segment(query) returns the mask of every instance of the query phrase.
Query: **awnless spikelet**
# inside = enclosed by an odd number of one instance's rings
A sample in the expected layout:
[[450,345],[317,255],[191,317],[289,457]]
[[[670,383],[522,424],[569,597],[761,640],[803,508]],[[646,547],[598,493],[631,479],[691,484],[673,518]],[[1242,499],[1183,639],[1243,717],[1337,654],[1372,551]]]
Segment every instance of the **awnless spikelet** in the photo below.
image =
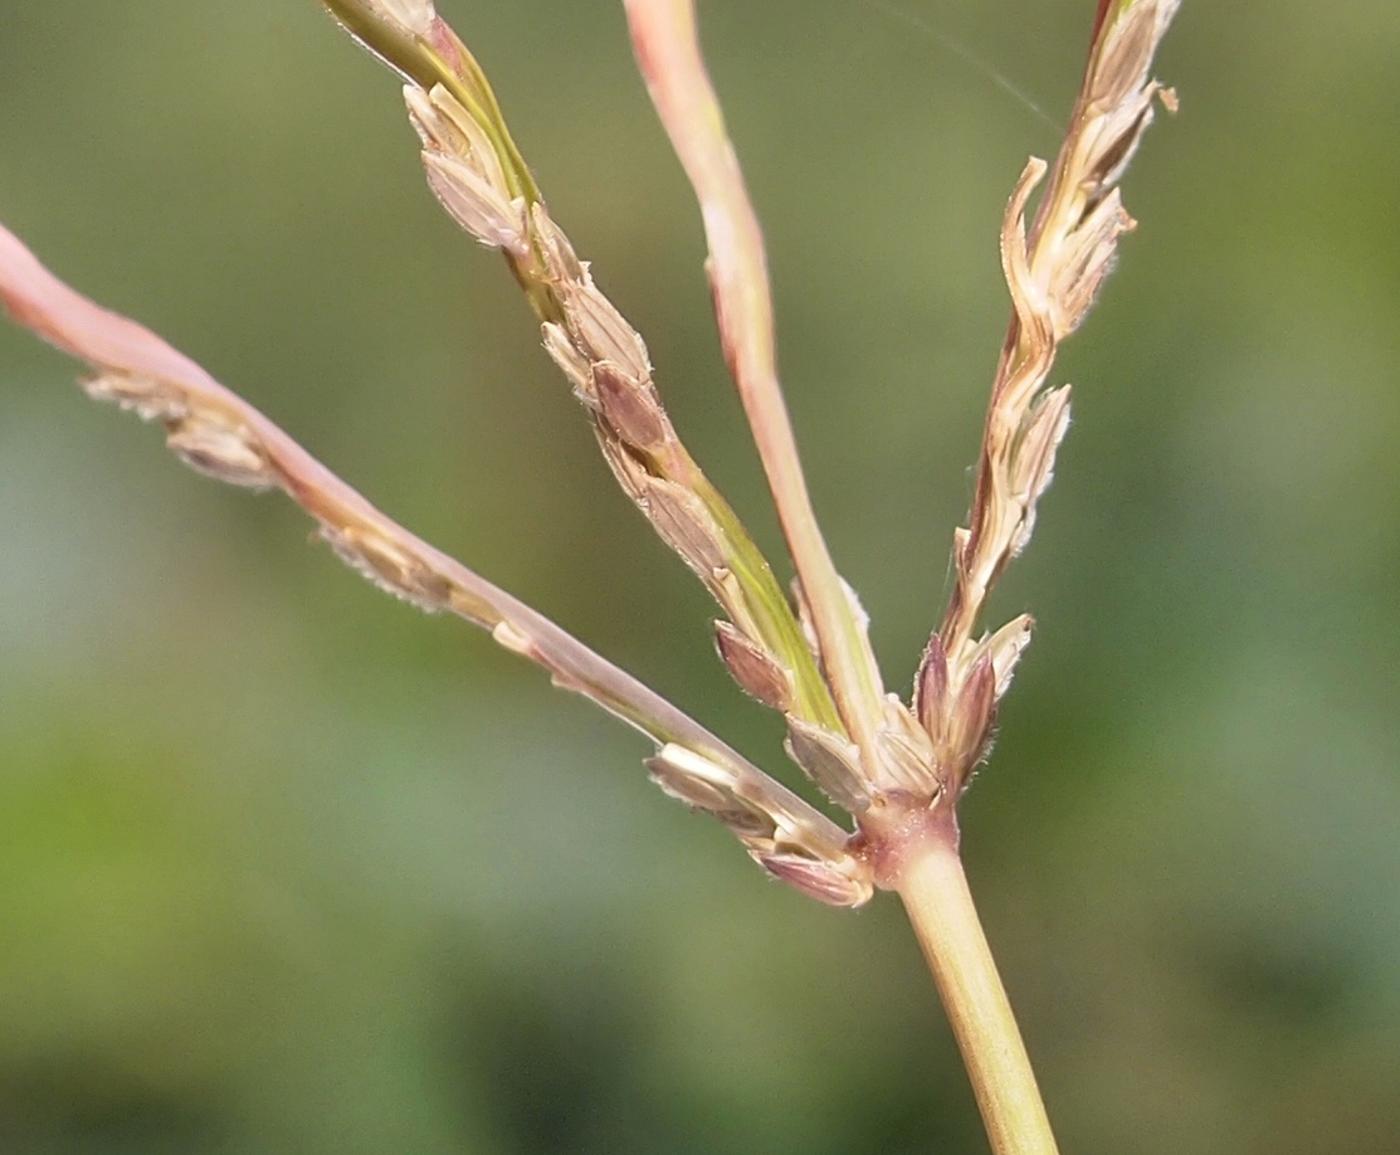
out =
[[[1133,220],[1123,208],[1118,183],[1160,103],[1174,109],[1174,95],[1151,78],[1151,62],[1178,0],[1099,0],[1086,75],[1054,165],[1032,157],[1015,188],[1002,223],[1001,256],[1014,310],[991,390],[969,522],[954,534],[952,599],[925,650],[908,704],[885,689],[859,602],[836,570],[816,523],[779,384],[763,239],[699,49],[691,0],[623,0],[638,60],[654,104],[701,203],[719,332],[797,572],[790,599],[731,507],[704,475],[665,411],[645,341],[603,290],[547,207],[480,65],[428,0],[321,0],[360,42],[400,74],[428,185],[451,218],[479,244],[502,254],[535,314],[543,347],[568,382],[620,487],[722,607],[713,632],[717,652],[746,694],[784,715],[787,752],[829,800],[854,818],[849,830],[834,823],[676,708],[537,613],[387,518],[258,412],[148,330],[86,300],[52,276],[17,239],[0,228],[0,296],[17,321],[93,366],[86,392],[164,426],[168,448],[203,475],[255,490],[280,489],[307,511],[334,552],[382,589],[427,612],[450,612],[489,630],[497,643],[546,669],[557,686],[585,695],[653,740],[648,772],[666,794],[721,821],[769,874],[828,905],[860,906],[880,887],[900,893],[924,948],[967,1063],[993,1148],[1000,1154],[1044,1155],[1056,1148],[1023,1047],[968,893],[958,855],[957,802],[982,759],[1033,623],[1024,615],[988,632],[979,621],[988,594],[1006,565],[1027,545],[1069,421],[1069,386],[1048,386],[1059,344],[1081,325]],[[1031,223],[1027,206],[1043,184]]]

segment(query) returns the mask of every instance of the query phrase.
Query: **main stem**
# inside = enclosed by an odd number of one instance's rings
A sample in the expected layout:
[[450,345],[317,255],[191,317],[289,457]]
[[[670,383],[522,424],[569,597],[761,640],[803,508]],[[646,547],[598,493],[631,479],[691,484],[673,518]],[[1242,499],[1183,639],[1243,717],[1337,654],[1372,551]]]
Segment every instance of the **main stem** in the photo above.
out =
[[933,836],[911,849],[901,872],[898,890],[930,968],[962,1054],[995,1155],[1058,1155],[1058,1150],[1021,1036],[974,905],[954,838]]

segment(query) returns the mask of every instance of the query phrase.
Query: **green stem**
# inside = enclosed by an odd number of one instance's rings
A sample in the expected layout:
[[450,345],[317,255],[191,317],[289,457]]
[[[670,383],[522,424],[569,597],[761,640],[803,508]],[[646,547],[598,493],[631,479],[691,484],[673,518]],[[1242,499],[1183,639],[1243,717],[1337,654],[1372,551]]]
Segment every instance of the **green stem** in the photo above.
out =
[[950,823],[948,831],[932,833],[906,853],[897,887],[926,958],[962,1054],[995,1155],[1058,1155],[1058,1150],[1022,1039],[973,903]]

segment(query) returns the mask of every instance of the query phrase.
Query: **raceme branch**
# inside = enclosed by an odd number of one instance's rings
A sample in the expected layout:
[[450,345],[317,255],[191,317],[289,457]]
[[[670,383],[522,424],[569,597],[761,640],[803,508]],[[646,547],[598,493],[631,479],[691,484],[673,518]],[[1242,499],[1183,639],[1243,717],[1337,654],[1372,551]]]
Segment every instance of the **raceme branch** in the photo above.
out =
[[564,373],[588,415],[604,457],[621,487],[708,589],[730,619],[715,626],[718,651],[742,688],[765,704],[812,724],[840,732],[843,727],[813,652],[772,569],[733,510],[686,449],[663,408],[644,340],[600,289],[552,216],[508,129],[495,96],[478,62],[430,3],[385,3],[380,0],[323,0],[327,8],[366,46],[406,77],[405,96],[411,120],[420,138],[427,182],[449,215],[483,246],[501,251],[540,321],[543,346]]
[[187,465],[217,480],[254,490],[281,489],[318,523],[320,534],[339,557],[379,587],[426,612],[449,612],[490,631],[496,642],[547,670],[556,685],[583,695],[653,739],[659,749],[647,766],[665,792],[720,819],[769,871],[822,901],[857,906],[872,894],[868,868],[846,851],[847,833],[760,770],[677,708],[529,607],[399,526],[324,466],[271,421],[149,330],[86,299],[52,275],[17,238],[0,226],[0,300],[17,322],[93,367],[83,387],[95,399],[111,402],[165,428],[168,447]]

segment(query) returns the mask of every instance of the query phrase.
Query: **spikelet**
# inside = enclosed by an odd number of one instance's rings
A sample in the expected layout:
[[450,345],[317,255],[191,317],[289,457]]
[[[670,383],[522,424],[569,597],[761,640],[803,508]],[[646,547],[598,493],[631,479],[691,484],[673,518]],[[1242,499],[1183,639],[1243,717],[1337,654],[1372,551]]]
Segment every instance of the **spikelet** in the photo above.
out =
[[186,465],[205,475],[228,484],[259,490],[273,488],[277,480],[255,435],[246,427],[229,422],[220,415],[196,413],[171,421],[166,444]]
[[788,807],[781,795],[758,797],[730,769],[686,748],[667,743],[646,765],[653,779],[664,792],[692,808],[717,818],[744,844],[751,857],[775,877],[822,903],[840,907],[857,907],[870,900],[874,890],[868,866],[841,848],[828,845],[815,834],[806,818]]
[[189,412],[187,404],[181,391],[153,378],[114,369],[110,369],[82,380],[81,384],[88,396],[95,400],[115,404],[124,411],[133,412],[143,421],[161,420],[171,422],[182,420]]
[[103,367],[99,372],[80,381],[83,389],[91,399],[113,404],[147,422],[160,421],[167,427],[166,446],[185,464],[201,474],[228,484],[263,491],[280,483],[255,432],[216,405],[200,404],[173,382],[115,367]]
[[860,750],[853,742],[823,728],[789,716],[785,748],[789,756],[833,802],[855,815],[863,813],[870,805],[870,790],[860,763]]
[[791,708],[794,690],[791,673],[777,662],[764,647],[756,643],[729,621],[714,622],[716,648],[722,660],[740,687],[759,702],[782,713]]
[[353,526],[340,527],[322,526],[321,535],[340,559],[382,590],[428,613],[435,613],[447,608],[452,591],[450,582],[400,545],[370,530]]
[[512,199],[495,187],[481,171],[466,161],[432,152],[424,152],[423,161],[429,186],[443,207],[459,226],[469,233],[483,246],[522,255],[528,251],[525,229],[525,201],[518,197]]

